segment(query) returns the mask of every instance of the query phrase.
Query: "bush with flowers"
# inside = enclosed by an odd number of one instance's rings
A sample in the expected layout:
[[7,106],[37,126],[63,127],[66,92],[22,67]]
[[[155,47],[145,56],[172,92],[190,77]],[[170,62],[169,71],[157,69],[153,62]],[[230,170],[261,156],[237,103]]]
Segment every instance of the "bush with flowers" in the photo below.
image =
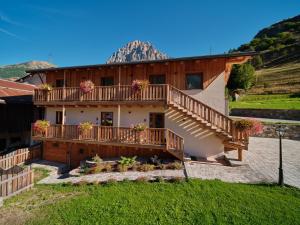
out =
[[92,130],[93,126],[94,125],[90,122],[83,122],[79,124],[78,128],[81,133],[86,133],[88,131]]
[[263,132],[263,126],[261,122],[257,120],[251,119],[241,119],[243,120],[239,120],[235,121],[235,126],[238,130],[242,131],[246,131],[249,135],[254,135],[259,134]]
[[91,92],[94,88],[95,87],[94,83],[90,80],[84,80],[86,81],[82,81],[80,84],[80,88],[83,93],[87,93]]
[[52,86],[50,84],[44,83],[46,84],[41,84],[39,88],[45,91],[51,91],[52,90]]
[[34,123],[33,128],[33,129],[36,133],[36,134],[40,135],[44,135],[47,129],[50,125],[50,122],[46,120],[38,120]]
[[147,88],[149,84],[149,81],[147,80],[134,80],[132,83],[132,89],[134,93],[139,93]]

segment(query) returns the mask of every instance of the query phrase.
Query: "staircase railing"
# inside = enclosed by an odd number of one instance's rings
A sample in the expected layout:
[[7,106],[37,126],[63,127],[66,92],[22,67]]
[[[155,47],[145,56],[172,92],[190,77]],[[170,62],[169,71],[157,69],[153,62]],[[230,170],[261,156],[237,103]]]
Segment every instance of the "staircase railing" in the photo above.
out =
[[248,143],[248,134],[237,129],[235,129],[233,120],[198,100],[193,98],[182,91],[174,87],[169,85],[168,88],[167,102],[173,104],[177,105],[180,107],[197,116],[205,122],[211,123],[211,126],[221,130],[223,132],[232,136],[232,141],[239,141],[244,143]]

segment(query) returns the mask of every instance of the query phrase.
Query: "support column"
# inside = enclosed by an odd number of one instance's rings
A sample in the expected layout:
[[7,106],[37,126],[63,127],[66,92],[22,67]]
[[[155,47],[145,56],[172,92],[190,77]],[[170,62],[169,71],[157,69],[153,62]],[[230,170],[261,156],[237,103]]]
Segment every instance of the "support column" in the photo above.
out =
[[62,117],[61,132],[61,137],[64,137],[64,130],[65,126],[64,128],[65,121],[65,117],[66,111],[65,112],[65,107],[63,104],[62,109]]
[[[118,104],[117,113],[117,138],[119,141],[119,134],[120,122],[121,106],[122,105]],[[119,66],[118,71],[118,92],[117,97],[118,95],[118,101],[122,100],[120,98],[120,94],[121,78],[121,66]]]

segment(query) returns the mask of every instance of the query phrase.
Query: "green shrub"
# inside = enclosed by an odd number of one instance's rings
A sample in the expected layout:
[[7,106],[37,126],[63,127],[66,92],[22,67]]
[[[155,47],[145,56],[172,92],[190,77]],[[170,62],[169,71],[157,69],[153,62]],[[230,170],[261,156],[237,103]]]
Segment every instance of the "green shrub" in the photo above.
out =
[[125,157],[121,156],[121,160],[120,160],[117,162],[121,165],[128,166],[126,167],[131,166],[136,163],[136,156],[132,157],[133,158],[127,157]]
[[168,167],[170,169],[177,169],[178,170],[183,168],[183,166],[181,162],[180,161],[176,161],[174,162],[169,164]]
[[149,171],[153,171],[154,169],[154,165],[150,164],[142,164],[139,168],[139,170],[145,172]]
[[110,163],[106,163],[105,165],[104,163],[104,167],[103,170],[107,172],[111,172],[113,169],[111,164]]
[[92,159],[92,161],[98,164],[104,161],[96,154]]
[[117,167],[117,171],[121,172],[125,172],[128,171],[128,166],[126,165],[119,164]]

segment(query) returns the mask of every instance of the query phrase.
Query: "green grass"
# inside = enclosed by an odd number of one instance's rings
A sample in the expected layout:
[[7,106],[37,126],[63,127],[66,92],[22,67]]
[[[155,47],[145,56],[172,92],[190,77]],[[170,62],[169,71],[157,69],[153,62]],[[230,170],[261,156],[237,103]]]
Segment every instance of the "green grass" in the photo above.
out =
[[268,68],[264,68],[260,70],[256,71],[256,82],[255,86],[248,91],[252,94],[279,93],[300,93],[300,62],[295,62],[293,63],[289,63],[280,65],[280,66]]
[[300,110],[300,95],[298,94],[274,94],[270,95],[247,95],[242,97],[236,102],[230,102],[230,108],[241,108],[262,109],[296,109]]
[[[300,224],[300,190],[286,187],[282,188],[271,185],[253,185],[225,183],[220,181],[209,181],[193,180],[188,182],[172,183],[151,183],[125,182],[107,185],[85,185],[81,186],[61,185],[38,185],[35,189],[12,198],[7,201],[0,214],[5,215],[5,210],[19,208],[21,212],[30,212],[29,216],[24,216],[27,220],[27,224],[143,224],[258,224]],[[14,217],[19,214],[14,213]]]
[[50,175],[49,174],[50,171],[44,168],[40,167],[36,167],[35,169],[34,167],[34,183],[36,183],[46,177]]

